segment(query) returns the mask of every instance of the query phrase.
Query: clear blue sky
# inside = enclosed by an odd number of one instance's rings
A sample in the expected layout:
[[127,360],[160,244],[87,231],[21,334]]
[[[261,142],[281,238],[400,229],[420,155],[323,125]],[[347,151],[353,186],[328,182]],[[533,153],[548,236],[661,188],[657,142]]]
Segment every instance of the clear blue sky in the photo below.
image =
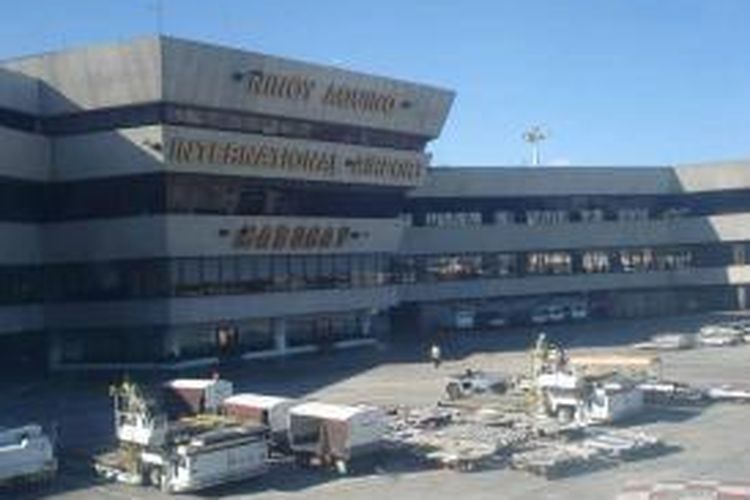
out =
[[[306,0],[163,0],[163,33],[435,84],[456,90],[458,95],[442,137],[430,146],[436,165],[517,165],[528,161],[528,152],[519,135],[530,124],[544,124],[552,133],[543,150],[543,160],[557,164],[606,165],[652,165],[750,157],[750,0]],[[157,30],[156,0],[3,0],[3,27],[0,31],[0,58],[153,33]]]

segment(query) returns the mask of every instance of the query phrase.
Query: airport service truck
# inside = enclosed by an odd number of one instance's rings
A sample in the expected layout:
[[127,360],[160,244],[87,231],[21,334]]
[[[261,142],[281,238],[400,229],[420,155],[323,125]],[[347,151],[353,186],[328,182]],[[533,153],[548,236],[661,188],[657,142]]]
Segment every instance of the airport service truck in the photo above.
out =
[[[130,484],[151,485],[169,493],[191,492],[226,483],[243,480],[263,474],[268,470],[268,430],[265,426],[241,424],[237,420],[217,414],[223,398],[231,395],[231,383],[219,379],[172,381],[155,390],[149,390],[134,383],[126,382],[112,389],[117,449],[95,457],[95,469],[103,476]],[[174,402],[181,403],[175,410]]]
[[40,426],[35,424],[30,424],[19,427],[6,429],[0,429],[0,485],[5,487],[38,482],[49,480],[55,475],[57,468],[57,462],[54,452],[54,445],[51,439],[45,434]]

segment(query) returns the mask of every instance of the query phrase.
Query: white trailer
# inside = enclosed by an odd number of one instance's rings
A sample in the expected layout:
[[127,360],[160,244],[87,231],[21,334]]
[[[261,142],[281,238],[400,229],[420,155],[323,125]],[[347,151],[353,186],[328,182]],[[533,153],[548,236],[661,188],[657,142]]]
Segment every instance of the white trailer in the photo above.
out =
[[352,406],[336,405],[317,402],[307,402],[292,407],[289,412],[289,443],[291,450],[299,456],[307,458],[315,457],[325,463],[334,463],[341,472],[345,472],[347,462],[353,458],[369,454],[379,450],[387,427],[385,413],[381,409],[368,406]]
[[48,480],[56,473],[57,465],[52,442],[39,425],[31,424],[20,427],[9,429],[0,429],[0,486],[11,485],[17,483],[41,481]]
[[279,443],[286,442],[289,428],[289,410],[300,402],[295,400],[281,397],[249,393],[239,393],[225,399],[222,405],[224,414],[246,423],[252,423],[264,425],[268,427],[275,442]]
[[192,415],[202,413],[214,413],[218,412],[223,401],[233,394],[233,384],[229,381],[217,378],[209,379],[175,379],[167,382],[163,385],[169,412],[174,415]]

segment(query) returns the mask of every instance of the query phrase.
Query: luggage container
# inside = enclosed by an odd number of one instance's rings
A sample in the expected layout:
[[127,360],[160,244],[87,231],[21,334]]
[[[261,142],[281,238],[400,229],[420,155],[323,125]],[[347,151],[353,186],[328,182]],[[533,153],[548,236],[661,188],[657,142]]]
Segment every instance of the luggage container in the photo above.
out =
[[222,379],[214,378],[212,379],[177,379],[166,382],[163,386],[166,408],[170,418],[205,413],[217,413],[225,399],[233,394],[233,386],[231,382]]
[[272,439],[276,445],[286,443],[289,427],[289,410],[299,402],[287,398],[249,393],[234,394],[223,401],[224,414],[246,423],[253,423],[265,425],[270,431]]
[[289,444],[292,451],[303,459],[318,458],[322,464],[335,464],[339,472],[346,473],[347,464],[351,459],[373,453],[380,450],[387,425],[385,415],[381,409],[367,406],[351,406],[335,405],[316,402],[307,402],[292,407],[289,412]]

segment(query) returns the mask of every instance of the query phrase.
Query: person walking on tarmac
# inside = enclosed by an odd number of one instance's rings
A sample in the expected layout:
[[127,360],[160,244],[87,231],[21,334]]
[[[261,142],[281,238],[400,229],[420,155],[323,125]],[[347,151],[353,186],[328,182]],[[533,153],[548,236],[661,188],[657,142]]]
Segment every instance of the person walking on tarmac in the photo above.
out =
[[440,347],[435,341],[430,348],[430,359],[435,369],[439,368],[442,361],[442,355]]

